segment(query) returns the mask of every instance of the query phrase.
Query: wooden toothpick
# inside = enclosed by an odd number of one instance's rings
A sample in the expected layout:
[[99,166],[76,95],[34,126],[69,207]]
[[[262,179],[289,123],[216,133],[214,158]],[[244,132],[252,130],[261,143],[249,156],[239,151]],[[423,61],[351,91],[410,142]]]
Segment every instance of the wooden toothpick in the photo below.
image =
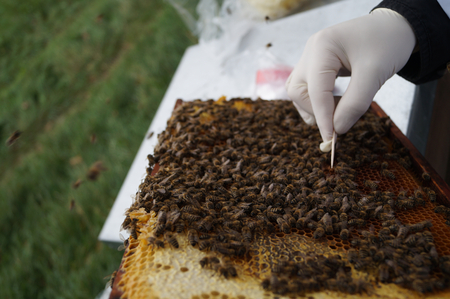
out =
[[334,130],[333,131],[332,143],[331,154],[331,168],[333,168],[334,164],[335,149],[335,145],[337,137],[337,136]]

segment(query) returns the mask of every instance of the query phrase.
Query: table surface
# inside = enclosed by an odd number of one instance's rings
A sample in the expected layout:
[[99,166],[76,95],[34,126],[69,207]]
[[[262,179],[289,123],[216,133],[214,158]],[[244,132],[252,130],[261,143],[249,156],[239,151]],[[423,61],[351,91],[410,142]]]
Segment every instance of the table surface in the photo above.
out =
[[[124,213],[130,206],[141,182],[146,177],[147,155],[152,153],[157,141],[157,135],[165,129],[167,121],[170,117],[177,99],[181,98],[186,101],[197,99],[216,99],[226,94],[227,98],[238,97],[254,97],[254,84],[258,67],[258,53],[265,50],[267,44],[271,42],[270,52],[288,65],[295,66],[302,53],[308,38],[319,30],[350,19],[367,14],[381,0],[345,0],[304,12],[275,21],[264,23],[253,24],[244,28],[245,32],[238,42],[228,48],[228,56],[218,55],[213,44],[206,45],[202,44],[189,47],[186,51],[139,149],[99,236],[99,240],[113,245],[121,243],[119,235],[120,227],[125,217]],[[376,95],[374,99],[391,118],[404,134],[406,133],[415,87],[414,85],[396,75],[385,83]],[[336,91],[342,94],[349,82],[349,78],[344,79],[339,78],[336,83]],[[154,133],[150,139],[145,137],[150,132]],[[126,238],[128,233],[121,232]]]

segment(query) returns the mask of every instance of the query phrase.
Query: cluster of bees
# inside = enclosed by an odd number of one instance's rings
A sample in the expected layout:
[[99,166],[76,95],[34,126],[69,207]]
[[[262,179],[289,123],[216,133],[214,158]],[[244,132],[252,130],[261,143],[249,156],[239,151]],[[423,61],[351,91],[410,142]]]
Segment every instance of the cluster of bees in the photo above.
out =
[[[154,246],[163,248],[167,244],[178,249],[177,234],[187,234],[190,245],[219,256],[238,258],[249,255],[249,246],[260,234],[291,233],[291,229],[313,232],[313,238],[321,239],[331,235],[350,242],[352,246],[343,257],[308,254],[302,261],[286,260],[273,263],[270,275],[262,279],[262,287],[279,294],[297,293],[327,289],[352,293],[367,291],[368,283],[352,277],[352,269],[375,272],[380,282],[392,282],[424,293],[447,287],[450,275],[450,257],[438,257],[430,229],[433,224],[429,221],[405,225],[395,217],[395,210],[410,209],[436,201],[436,194],[431,189],[402,191],[397,194],[384,190],[378,190],[378,181],[365,180],[363,184],[356,183],[359,167],[369,167],[378,170],[386,180],[397,180],[390,164],[397,163],[408,169],[412,164],[407,151],[398,141],[388,146],[385,136],[390,128],[390,120],[366,113],[349,132],[339,137],[336,152],[336,168],[329,169],[330,155],[319,151],[320,135],[318,129],[304,123],[290,101],[269,101],[232,98],[229,102],[197,101],[185,103],[175,110],[166,130],[158,136],[159,142],[153,155],[148,156],[149,163],[148,174],[141,186],[136,200],[128,212],[142,208],[157,215],[152,237],[147,240]],[[201,266],[218,271],[226,278],[235,278],[235,269],[211,255],[199,262]],[[127,216],[122,227],[129,229],[133,238],[138,238],[135,220]],[[382,229],[378,231],[368,224],[369,220],[382,222]],[[160,169],[152,176],[153,169],[158,163]],[[450,214],[444,206],[438,212]],[[433,276],[438,271],[441,276]]]

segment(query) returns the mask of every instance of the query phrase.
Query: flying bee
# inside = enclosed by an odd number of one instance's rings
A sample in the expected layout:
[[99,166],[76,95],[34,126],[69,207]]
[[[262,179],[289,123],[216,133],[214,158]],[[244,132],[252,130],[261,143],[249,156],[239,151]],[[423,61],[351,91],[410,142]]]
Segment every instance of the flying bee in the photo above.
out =
[[86,175],[88,179],[93,181],[97,180],[100,175],[100,173],[107,170],[102,161],[97,161],[93,164],[92,164],[88,171]]
[[128,247],[129,243],[129,240],[124,238],[122,234],[119,234],[119,237],[123,243],[124,244],[122,244],[116,249],[119,251],[121,251]]
[[173,233],[167,232],[164,235],[165,240],[172,246],[175,248],[179,248],[179,244],[177,239],[175,235]]
[[72,184],[72,188],[75,189],[76,189],[82,184],[83,180],[79,179],[77,179],[77,181]]
[[191,245],[192,246],[196,246],[198,244],[199,240],[199,236],[196,230],[194,229],[189,229],[188,232],[187,236],[189,241]]
[[379,185],[375,182],[370,180],[365,180],[364,183],[365,186],[373,190],[376,190],[378,186]]
[[382,169],[381,172],[381,174],[387,178],[392,179],[390,180],[395,180],[395,176],[394,173],[386,169]]
[[22,132],[18,130],[17,130],[13,132],[8,138],[6,142],[6,145],[9,146],[13,145],[19,138],[21,136]]
[[[110,278],[106,285],[108,286],[106,287],[110,287],[113,288],[114,281],[118,271],[116,269],[110,276]],[[103,279],[107,279],[109,277],[107,276]]]

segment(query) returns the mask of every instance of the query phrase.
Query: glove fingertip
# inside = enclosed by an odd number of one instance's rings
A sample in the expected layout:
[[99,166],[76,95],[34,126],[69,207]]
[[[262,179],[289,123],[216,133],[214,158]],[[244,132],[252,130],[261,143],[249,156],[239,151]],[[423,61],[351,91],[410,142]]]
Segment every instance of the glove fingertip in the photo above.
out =
[[323,152],[330,152],[331,150],[332,144],[332,140],[328,140],[330,141],[322,142],[320,145],[320,150]]

